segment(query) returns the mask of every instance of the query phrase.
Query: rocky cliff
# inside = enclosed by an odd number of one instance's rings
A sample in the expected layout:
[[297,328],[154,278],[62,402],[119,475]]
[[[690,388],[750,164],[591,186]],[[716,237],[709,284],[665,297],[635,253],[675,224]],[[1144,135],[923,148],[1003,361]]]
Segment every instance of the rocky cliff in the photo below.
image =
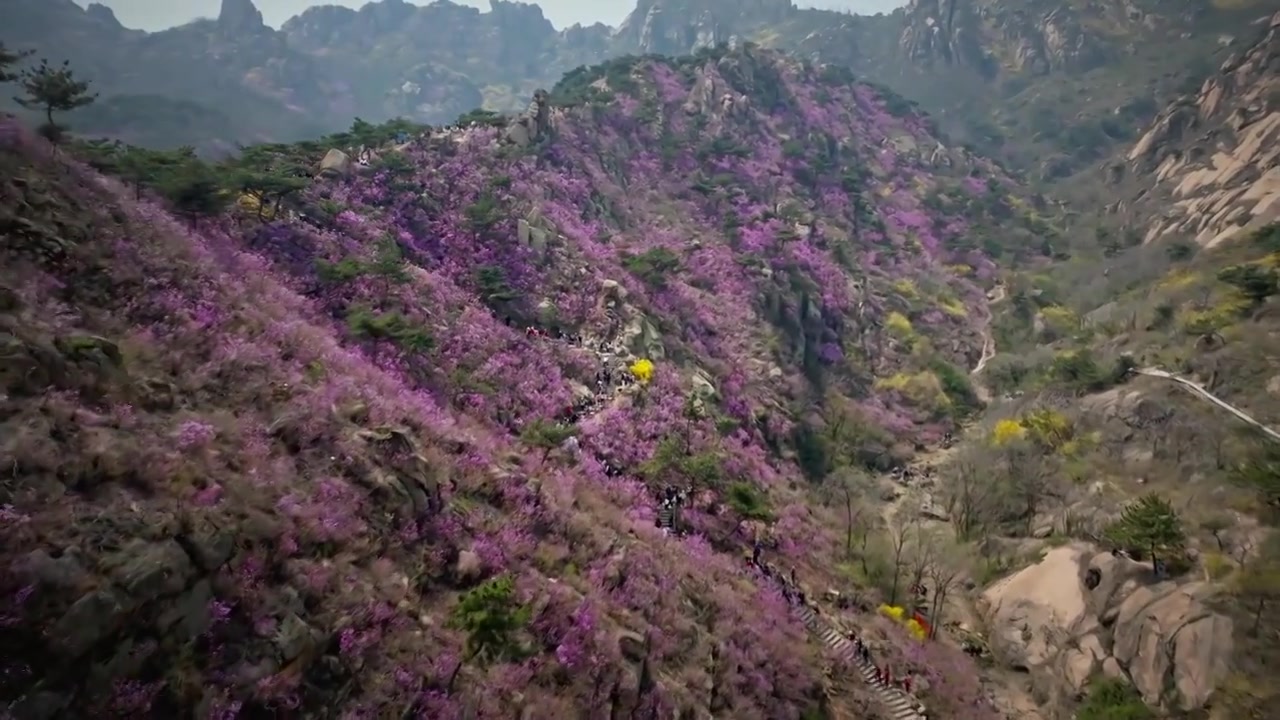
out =
[[[1018,187],[990,164],[941,144],[903,104],[832,69],[747,47],[677,60],[631,60],[569,75],[512,119],[432,130],[357,153],[321,142],[256,149],[236,164],[289,153],[291,168],[317,163],[324,170],[281,203],[219,213],[207,179],[245,188],[243,166],[157,166],[159,191],[195,176],[193,191],[171,194],[181,219],[150,193],[95,174],[7,124],[0,136],[0,447],[7,479],[0,487],[0,699],[17,717],[74,718],[92,705],[113,716],[327,715],[336,708],[373,717],[531,717],[875,717],[882,711],[816,648],[773,585],[741,570],[753,526],[770,562],[793,569],[811,598],[845,581],[833,574],[839,538],[803,477],[820,477],[830,462],[817,438],[856,427],[860,462],[891,467],[977,408],[964,374],[981,352],[991,260],[963,234],[995,232],[979,208],[1019,205]],[[946,646],[908,657],[918,642],[901,632],[867,637],[920,677],[951,677],[914,690],[938,715],[991,719],[969,661]],[[655,497],[664,485],[693,486],[675,524],[664,525]],[[867,617],[831,608],[830,619],[862,626]]]
[[1204,706],[1228,677],[1234,645],[1232,619],[1212,611],[1213,595],[1222,591],[1208,583],[1159,582],[1149,566],[1081,545],[1051,549],[1042,561],[993,585],[983,593],[993,649],[1000,660],[1030,673],[1049,707],[1069,705],[1071,699],[1084,693],[1089,682],[1105,676],[1132,683],[1148,705],[1182,711],[1196,710]]
[[1280,218],[1280,13],[1259,22],[1256,41],[1241,41],[1229,58],[1194,91],[1178,98],[1160,113],[1123,160],[1112,164],[1105,171],[1110,184],[1132,188],[1131,197],[1110,206],[1110,210],[1133,222],[1140,216],[1151,217],[1144,236],[1146,241],[1190,237],[1209,247],[1265,226]]

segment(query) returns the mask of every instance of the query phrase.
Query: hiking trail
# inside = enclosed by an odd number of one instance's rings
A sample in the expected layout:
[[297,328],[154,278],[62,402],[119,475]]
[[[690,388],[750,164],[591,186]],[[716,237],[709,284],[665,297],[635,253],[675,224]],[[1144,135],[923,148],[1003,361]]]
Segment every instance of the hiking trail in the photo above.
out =
[[1135,374],[1165,379],[1179,384],[1194,394],[1207,401],[1230,413],[1242,421],[1257,429],[1273,441],[1280,442],[1280,434],[1233,405],[1217,397],[1199,383],[1158,368],[1150,367],[1134,370]]

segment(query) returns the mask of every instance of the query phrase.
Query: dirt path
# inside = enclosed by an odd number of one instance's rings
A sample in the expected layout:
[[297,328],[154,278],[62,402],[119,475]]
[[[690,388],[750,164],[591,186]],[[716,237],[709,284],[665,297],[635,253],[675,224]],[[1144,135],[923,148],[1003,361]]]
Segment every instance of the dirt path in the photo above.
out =
[[[893,492],[897,497],[883,506],[882,515],[890,527],[913,514],[925,531],[943,533],[950,539],[954,531],[949,522],[923,515],[921,506],[937,489],[934,480],[919,477],[909,485],[885,475],[879,479],[883,490]],[[983,681],[995,705],[1006,717],[1021,720],[1043,720],[1043,711],[1035,700],[1026,678],[1020,674],[998,670],[983,672]],[[985,404],[991,404],[993,395],[978,377],[998,351],[991,325],[993,314],[990,308],[1008,298],[1004,285],[997,285],[988,295],[988,313],[982,329],[983,345],[982,355],[970,372],[975,395]],[[947,624],[955,623],[968,631],[979,633],[984,625],[976,601],[976,594],[957,588],[949,594],[939,620]],[[913,467],[919,470],[927,467],[940,468],[948,463],[972,425],[960,427],[954,442],[950,448],[934,447],[916,457]],[[938,641],[960,645],[958,636],[946,631],[939,634]]]

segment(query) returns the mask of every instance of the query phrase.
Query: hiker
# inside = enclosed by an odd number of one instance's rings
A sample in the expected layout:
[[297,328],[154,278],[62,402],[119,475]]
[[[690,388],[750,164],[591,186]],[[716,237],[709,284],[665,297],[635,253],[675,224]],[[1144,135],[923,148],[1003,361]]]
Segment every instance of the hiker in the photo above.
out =
[[791,584],[798,587],[797,573],[794,567],[790,569],[790,573],[789,575]]
[[753,544],[751,560],[753,565],[759,566],[761,559],[762,547],[758,539]]
[[911,681],[910,674],[902,678],[901,682],[903,691],[909,694],[911,693]]
[[563,443],[562,448],[574,458],[578,457],[580,450],[580,444],[577,436],[571,436]]

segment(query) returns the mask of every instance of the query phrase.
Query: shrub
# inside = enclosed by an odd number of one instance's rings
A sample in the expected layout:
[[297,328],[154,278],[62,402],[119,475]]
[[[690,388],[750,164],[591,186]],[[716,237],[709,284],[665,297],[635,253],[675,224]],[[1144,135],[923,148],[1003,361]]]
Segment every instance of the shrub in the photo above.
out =
[[1136,690],[1124,680],[1105,678],[1091,683],[1085,700],[1074,715],[1079,720],[1154,720],[1156,714],[1145,705]]

